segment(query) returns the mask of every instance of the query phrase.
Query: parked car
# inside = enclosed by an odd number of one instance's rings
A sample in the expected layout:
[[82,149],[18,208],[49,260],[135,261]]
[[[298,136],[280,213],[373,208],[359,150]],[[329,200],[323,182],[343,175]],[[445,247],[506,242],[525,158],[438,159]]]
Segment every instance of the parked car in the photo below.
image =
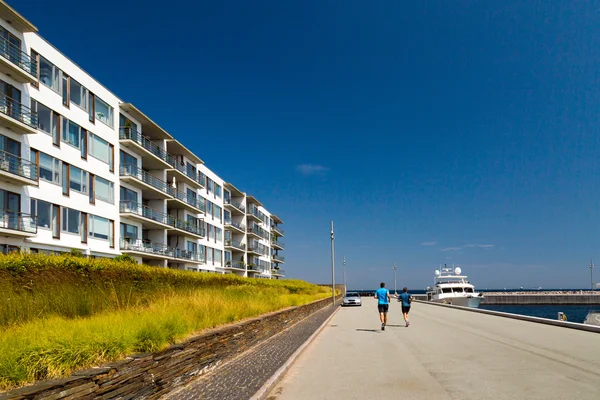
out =
[[362,304],[361,297],[359,293],[355,292],[347,292],[344,297],[343,300],[342,306],[349,306],[354,305],[361,306]]

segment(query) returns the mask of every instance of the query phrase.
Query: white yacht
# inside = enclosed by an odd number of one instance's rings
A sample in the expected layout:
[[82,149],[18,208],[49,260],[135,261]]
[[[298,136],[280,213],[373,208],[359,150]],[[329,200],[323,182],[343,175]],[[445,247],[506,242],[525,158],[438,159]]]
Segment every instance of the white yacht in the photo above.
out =
[[484,298],[482,293],[476,292],[474,286],[467,280],[467,276],[461,274],[461,270],[458,266],[457,268],[444,266],[435,272],[434,285],[426,288],[427,300],[436,302],[461,306],[477,308]]

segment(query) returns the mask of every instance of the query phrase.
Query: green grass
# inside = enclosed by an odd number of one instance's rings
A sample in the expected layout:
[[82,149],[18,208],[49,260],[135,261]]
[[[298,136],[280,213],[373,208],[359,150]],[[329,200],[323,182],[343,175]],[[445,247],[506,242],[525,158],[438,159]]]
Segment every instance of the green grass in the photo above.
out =
[[302,305],[331,295],[330,290],[300,281],[278,281],[240,278],[231,275],[203,274],[154,268],[110,260],[93,260],[69,256],[24,255],[14,254],[0,257],[0,373],[0,389],[5,390],[43,379],[58,378],[69,374],[74,370],[117,360],[130,353],[155,351],[185,338],[194,332],[291,306]]

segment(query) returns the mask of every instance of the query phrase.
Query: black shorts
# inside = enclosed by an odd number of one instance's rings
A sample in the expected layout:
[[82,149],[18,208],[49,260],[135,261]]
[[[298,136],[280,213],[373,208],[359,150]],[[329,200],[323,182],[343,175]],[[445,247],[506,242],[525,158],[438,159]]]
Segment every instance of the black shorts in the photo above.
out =
[[378,304],[378,307],[379,313],[386,313],[388,312],[389,304]]
[[404,313],[408,314],[410,310],[410,306],[404,307],[406,306],[402,306],[402,313]]

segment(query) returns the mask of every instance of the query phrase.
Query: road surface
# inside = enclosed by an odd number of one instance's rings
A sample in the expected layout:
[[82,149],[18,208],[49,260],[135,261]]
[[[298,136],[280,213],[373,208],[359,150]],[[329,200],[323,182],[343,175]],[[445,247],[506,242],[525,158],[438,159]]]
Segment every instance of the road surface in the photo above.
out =
[[414,303],[410,314],[411,326],[406,329],[401,315],[400,304],[393,301],[390,307],[390,317],[386,331],[381,331],[374,299],[363,298],[363,307],[341,308],[324,330],[305,350],[267,397],[271,400],[325,399],[378,399],[388,396],[401,396],[406,399],[505,400],[513,399],[542,400],[559,399],[600,400],[600,334],[522,321],[419,303]]

